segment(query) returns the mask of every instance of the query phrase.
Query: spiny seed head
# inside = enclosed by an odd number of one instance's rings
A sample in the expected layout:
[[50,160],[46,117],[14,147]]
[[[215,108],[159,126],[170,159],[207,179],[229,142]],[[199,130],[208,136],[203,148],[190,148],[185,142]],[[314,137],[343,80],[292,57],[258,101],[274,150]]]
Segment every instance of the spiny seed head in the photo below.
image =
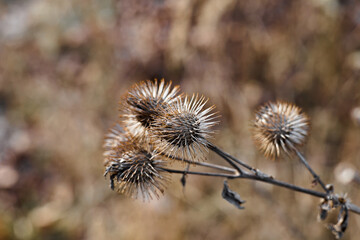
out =
[[142,140],[146,139],[148,134],[148,130],[152,125],[155,119],[173,102],[178,98],[179,86],[171,87],[171,82],[166,85],[163,78],[159,83],[156,78],[155,81],[148,80],[135,85],[129,91],[120,105],[121,116],[126,129],[131,135]]
[[265,156],[274,159],[280,156],[282,151],[288,154],[295,151],[304,144],[308,135],[310,128],[309,119],[305,113],[297,106],[284,102],[278,101],[276,102],[270,102],[261,107],[256,113],[255,119],[253,123],[253,136],[255,143],[259,149],[263,152]]
[[212,132],[211,127],[217,123],[214,116],[216,114],[210,112],[216,107],[212,106],[204,110],[204,106],[208,100],[203,97],[199,97],[194,95],[191,97],[179,98],[171,106],[161,117],[157,118],[151,130],[151,136],[153,136],[154,146],[160,152],[166,155],[191,160],[203,160],[208,150],[208,140],[209,136]]
[[104,150],[103,156],[105,157],[105,164],[107,164],[113,157],[117,156],[117,148],[126,142],[130,140],[129,136],[127,136],[120,124],[116,124],[113,128],[112,127],[106,135],[105,136],[104,146],[103,144]]
[[150,152],[132,142],[123,142],[113,148],[112,154],[105,163],[106,166],[105,171],[105,176],[109,175],[111,189],[115,190],[130,197],[136,198],[140,197],[144,200],[148,200],[153,199],[153,196],[159,197],[164,191],[166,183],[169,179],[167,173],[161,168],[165,167],[165,162],[157,155],[153,152]]

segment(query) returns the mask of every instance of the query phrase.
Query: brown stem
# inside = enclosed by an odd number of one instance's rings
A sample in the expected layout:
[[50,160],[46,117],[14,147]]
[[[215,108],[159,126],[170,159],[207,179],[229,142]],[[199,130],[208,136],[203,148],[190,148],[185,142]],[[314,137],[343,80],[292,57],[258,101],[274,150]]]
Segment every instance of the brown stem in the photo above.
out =
[[[328,193],[325,193],[305,188],[274,179],[273,177],[265,177],[261,175],[243,173],[238,175],[219,173],[202,172],[194,171],[189,171],[179,170],[173,169],[161,168],[161,170],[171,173],[180,174],[201,175],[201,176],[224,177],[231,179],[235,179],[237,178],[242,179],[246,179],[264,182],[270,184],[274,185],[291,190],[299,192],[316,197],[320,198],[324,198],[324,199],[328,197]],[[346,203],[348,210],[356,214],[360,214],[360,207],[354,204],[350,203]],[[338,201],[338,197],[332,196],[334,200]]]

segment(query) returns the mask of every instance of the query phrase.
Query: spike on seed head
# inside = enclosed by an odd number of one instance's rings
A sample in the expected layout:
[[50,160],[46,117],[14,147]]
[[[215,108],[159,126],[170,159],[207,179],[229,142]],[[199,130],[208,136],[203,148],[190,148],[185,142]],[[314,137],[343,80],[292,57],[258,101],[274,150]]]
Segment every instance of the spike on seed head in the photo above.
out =
[[148,130],[152,125],[154,121],[163,111],[163,110],[168,108],[170,104],[178,98],[179,86],[171,87],[172,83],[170,82],[166,84],[163,78],[159,83],[156,78],[153,82],[149,80],[142,82],[138,85],[136,84],[130,89],[120,105],[121,116],[127,130],[132,136],[143,140],[147,138]]
[[130,140],[129,136],[125,133],[123,128],[119,125],[121,124],[116,124],[115,126],[111,128],[107,134],[106,134],[104,142],[103,147],[105,150],[103,154],[105,158],[105,164],[106,164],[110,161],[112,157],[116,156],[117,148],[126,142]]
[[154,195],[157,199],[164,192],[165,186],[169,179],[168,174],[161,168],[165,167],[165,163],[156,153],[148,151],[132,142],[122,142],[112,149],[112,156],[108,156],[108,160],[106,164],[105,172],[104,176],[109,175],[111,189],[115,190],[130,197],[136,198],[140,197],[144,200],[152,200]]
[[288,154],[295,151],[304,144],[308,135],[310,128],[309,118],[307,116],[298,106],[284,102],[279,101],[277,102],[270,102],[261,107],[256,113],[255,119],[253,122],[253,137],[256,145],[264,154],[266,156],[274,159],[280,156],[282,151]]
[[204,110],[204,107],[208,100],[203,96],[193,95],[192,97],[178,98],[166,112],[154,122],[154,125],[151,131],[156,149],[160,152],[170,156],[191,160],[203,160],[208,150],[208,139],[213,132],[210,128],[218,122],[213,120],[216,118],[214,113],[210,113],[216,106],[212,106]]

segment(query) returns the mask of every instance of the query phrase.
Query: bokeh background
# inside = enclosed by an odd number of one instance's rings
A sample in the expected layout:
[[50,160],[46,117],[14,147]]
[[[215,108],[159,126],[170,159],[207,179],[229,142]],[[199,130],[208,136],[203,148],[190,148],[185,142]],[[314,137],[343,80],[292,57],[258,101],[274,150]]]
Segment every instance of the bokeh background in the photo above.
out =
[[[103,176],[103,136],[118,118],[117,102],[132,84],[147,79],[164,78],[180,85],[183,92],[202,94],[210,98],[210,104],[215,104],[222,118],[212,141],[225,150],[279,179],[311,188],[311,176],[297,160],[287,159],[276,162],[264,159],[254,147],[249,129],[249,122],[253,117],[253,111],[264,102],[278,99],[293,102],[302,107],[312,119],[312,132],[304,151],[310,163],[326,182],[334,183],[336,192],[348,195],[352,202],[360,204],[359,172],[360,168],[360,2],[356,0],[254,0],[248,1],[226,0],[120,0],[70,0],[0,0],[0,239],[248,239],[334,239],[323,223],[317,221],[319,199],[264,184],[245,180],[228,182],[246,201],[245,210],[238,210],[221,198],[222,179],[188,176],[186,188],[182,188],[179,176],[174,176],[162,198],[149,202],[128,199],[110,190],[108,181]],[[360,216],[351,215],[344,239],[356,239],[360,234]],[[220,159],[210,154],[207,161],[220,163]]]

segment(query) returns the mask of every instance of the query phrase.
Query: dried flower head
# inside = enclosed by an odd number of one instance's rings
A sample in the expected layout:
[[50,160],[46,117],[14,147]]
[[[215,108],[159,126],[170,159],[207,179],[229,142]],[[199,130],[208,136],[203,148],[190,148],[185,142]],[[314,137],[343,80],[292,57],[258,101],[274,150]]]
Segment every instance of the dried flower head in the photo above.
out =
[[120,105],[121,116],[126,129],[131,135],[142,140],[147,139],[147,131],[152,125],[155,119],[173,102],[177,99],[177,95],[179,91],[179,86],[171,87],[171,82],[166,85],[163,78],[159,83],[156,78],[155,81],[148,80],[137,85],[137,84],[129,91]]
[[105,150],[103,154],[105,158],[105,165],[112,157],[116,156],[118,147],[125,142],[129,141],[129,138],[124,131],[122,127],[118,124],[117,123],[114,127],[109,130],[108,134],[106,134],[104,144],[103,146]]
[[256,117],[253,123],[253,137],[258,148],[268,157],[274,158],[279,157],[282,151],[283,151],[289,154],[294,151],[304,144],[310,129],[309,119],[305,113],[297,106],[284,102],[279,101],[274,103],[272,102],[266,104],[259,109],[256,113]]
[[178,98],[166,112],[154,122],[153,128],[151,130],[151,134],[154,138],[154,147],[160,152],[169,156],[177,157],[190,160],[203,160],[208,150],[208,140],[209,136],[212,132],[211,127],[217,123],[214,118],[215,113],[209,113],[216,107],[212,106],[204,110],[203,109],[208,100],[203,97],[199,97],[194,95],[192,97]]
[[134,198],[140,197],[145,200],[152,199],[154,195],[158,198],[164,191],[166,182],[169,180],[166,172],[161,168],[165,167],[165,162],[157,155],[131,142],[123,142],[114,148],[113,147],[113,152],[106,162],[105,176],[110,175],[110,185],[111,189],[116,190],[121,193]]

